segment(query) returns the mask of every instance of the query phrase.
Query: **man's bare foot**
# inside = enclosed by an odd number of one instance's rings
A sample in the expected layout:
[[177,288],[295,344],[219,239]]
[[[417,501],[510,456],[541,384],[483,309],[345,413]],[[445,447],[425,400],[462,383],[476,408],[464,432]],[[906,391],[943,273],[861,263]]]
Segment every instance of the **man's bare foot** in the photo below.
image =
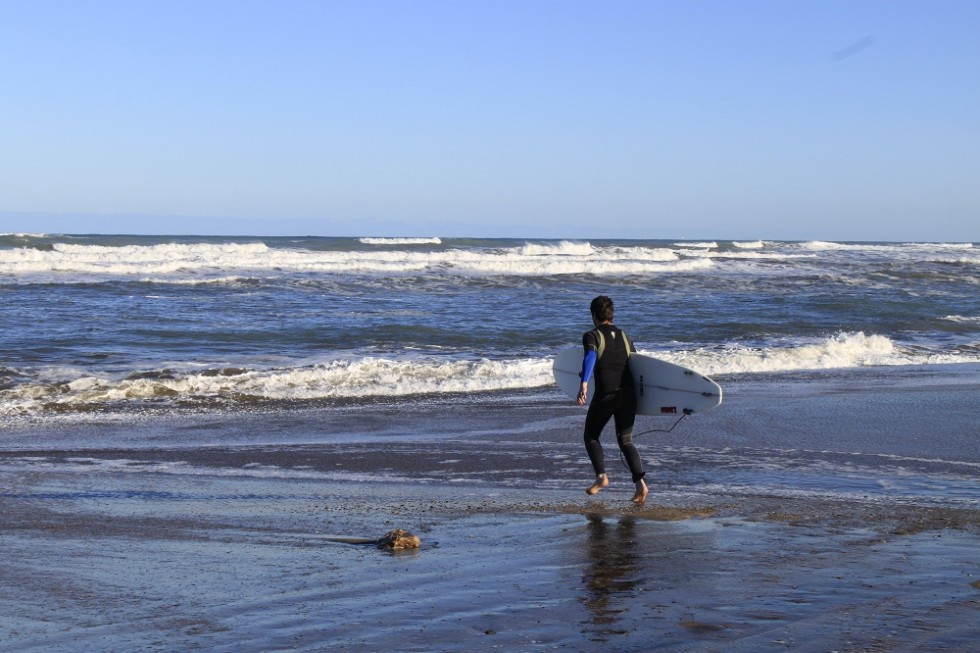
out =
[[636,492],[632,499],[631,499],[634,503],[641,504],[645,502],[648,493],[648,489],[644,481],[641,478],[636,484]]
[[606,487],[609,483],[608,477],[604,474],[602,474],[597,476],[595,483],[586,490],[587,494],[591,495],[595,495],[602,489]]

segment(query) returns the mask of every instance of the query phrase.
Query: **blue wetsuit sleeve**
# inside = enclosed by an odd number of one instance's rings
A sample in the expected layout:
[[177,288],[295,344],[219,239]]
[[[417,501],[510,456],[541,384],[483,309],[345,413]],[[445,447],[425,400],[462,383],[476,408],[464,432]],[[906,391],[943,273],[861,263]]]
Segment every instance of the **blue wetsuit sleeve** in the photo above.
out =
[[580,377],[582,381],[588,381],[592,374],[598,357],[596,350],[588,348],[583,359],[583,365]]

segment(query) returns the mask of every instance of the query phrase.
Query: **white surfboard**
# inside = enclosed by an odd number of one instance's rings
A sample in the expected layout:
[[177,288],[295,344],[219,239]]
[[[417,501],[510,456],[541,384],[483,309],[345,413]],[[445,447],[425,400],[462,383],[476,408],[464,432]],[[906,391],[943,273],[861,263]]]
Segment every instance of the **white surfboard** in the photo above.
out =
[[[637,415],[654,415],[689,414],[705,411],[722,404],[722,389],[716,382],[690,369],[642,354],[631,354],[629,366],[636,386],[637,400]],[[553,374],[560,389],[574,399],[578,394],[581,382],[579,376],[582,367],[583,351],[581,347],[573,347],[559,352],[554,361]],[[589,391],[587,400],[591,401],[595,385],[590,378]]]

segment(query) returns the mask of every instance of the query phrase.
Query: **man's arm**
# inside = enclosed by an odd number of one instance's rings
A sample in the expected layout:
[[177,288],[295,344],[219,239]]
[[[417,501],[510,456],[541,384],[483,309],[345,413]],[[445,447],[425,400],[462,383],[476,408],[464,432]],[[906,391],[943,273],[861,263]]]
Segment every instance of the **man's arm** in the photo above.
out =
[[587,347],[583,360],[582,372],[580,372],[581,384],[577,400],[578,405],[584,405],[586,400],[588,389],[588,379],[592,376],[598,356],[595,349]]

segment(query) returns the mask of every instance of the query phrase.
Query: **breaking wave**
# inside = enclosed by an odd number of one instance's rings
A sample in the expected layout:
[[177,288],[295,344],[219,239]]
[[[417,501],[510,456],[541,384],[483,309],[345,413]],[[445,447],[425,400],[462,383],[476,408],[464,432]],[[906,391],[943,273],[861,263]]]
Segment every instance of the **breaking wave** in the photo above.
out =
[[821,370],[884,366],[923,365],[980,362],[980,354],[962,353],[939,353],[899,346],[890,338],[880,335],[858,332],[839,334],[821,341],[784,347],[749,347],[734,345],[714,350],[685,351],[667,354],[662,357],[678,364],[695,369],[707,375],[755,374],[807,370]]
[[[13,415],[49,411],[87,410],[128,405],[198,406],[233,405],[280,401],[299,402],[407,397],[412,395],[465,394],[540,388],[553,384],[551,357],[498,360],[450,360],[426,358],[360,357],[289,367],[268,368],[218,367],[203,369],[199,366],[135,372],[120,377],[94,376],[83,371],[63,368],[29,375],[5,369],[0,389],[0,414]],[[863,367],[980,362],[980,352],[957,354],[938,354],[901,347],[885,336],[860,333],[844,333],[816,342],[780,347],[754,348],[735,345],[726,348],[672,351],[640,351],[712,376],[721,376]]]

